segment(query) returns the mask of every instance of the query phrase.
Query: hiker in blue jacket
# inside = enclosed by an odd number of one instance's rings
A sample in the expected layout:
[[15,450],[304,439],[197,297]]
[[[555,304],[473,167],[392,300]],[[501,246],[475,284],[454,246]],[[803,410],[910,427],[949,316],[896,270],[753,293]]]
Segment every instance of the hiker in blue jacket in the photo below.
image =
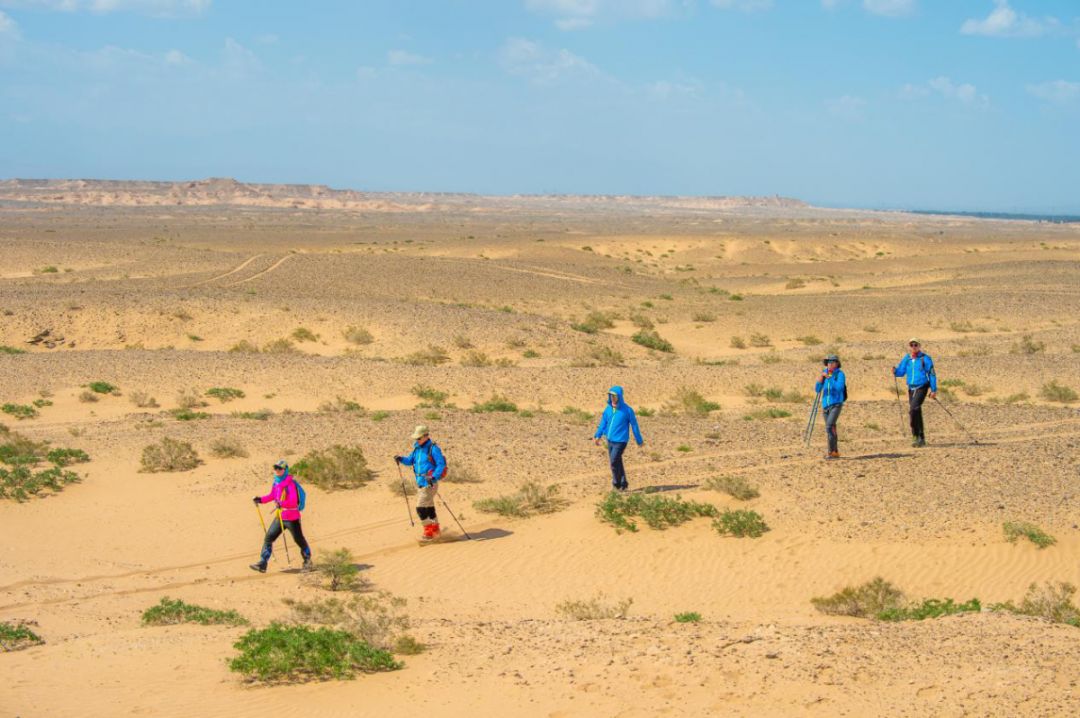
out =
[[412,437],[414,443],[411,453],[405,456],[395,456],[394,460],[398,463],[413,467],[418,490],[416,512],[423,525],[423,535],[420,541],[429,542],[440,538],[440,527],[437,516],[435,502],[438,490],[438,483],[446,475],[447,469],[446,459],[440,447],[431,440],[428,428],[422,424],[415,427]]
[[622,386],[612,386],[608,393],[608,401],[593,438],[595,444],[599,447],[601,437],[606,437],[608,446],[613,489],[627,491],[628,484],[622,457],[629,440],[630,429],[632,429],[636,443],[640,447],[644,443],[638,425],[635,412],[624,400]]
[[905,377],[908,390],[910,423],[913,438],[912,447],[921,447],[926,446],[922,407],[928,393],[931,398],[936,398],[937,388],[937,378],[933,362],[930,356],[921,351],[921,345],[918,339],[913,338],[908,341],[909,352],[893,370],[894,377]]
[[815,385],[815,393],[821,393],[821,405],[825,420],[825,424],[828,443],[828,452],[825,458],[830,460],[839,458],[837,423],[847,395],[845,374],[841,369],[841,364],[838,355],[829,355],[824,360],[824,367],[818,380]]

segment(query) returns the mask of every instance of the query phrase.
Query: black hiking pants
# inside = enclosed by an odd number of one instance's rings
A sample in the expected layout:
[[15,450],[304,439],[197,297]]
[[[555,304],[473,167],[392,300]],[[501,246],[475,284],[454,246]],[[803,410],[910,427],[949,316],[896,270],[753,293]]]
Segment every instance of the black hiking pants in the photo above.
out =
[[612,486],[616,489],[627,490],[628,484],[623,459],[623,454],[627,446],[628,442],[618,442],[608,441],[609,459],[612,475]]
[[909,396],[909,405],[910,425],[913,437],[920,439],[925,440],[924,425],[922,411],[922,406],[926,398],[929,391],[929,385],[924,385],[919,387],[909,388],[908,392]]
[[824,414],[826,433],[828,441],[828,449],[830,453],[834,452],[838,452],[838,440],[837,423],[843,407],[843,403],[830,405],[823,410]]
[[260,557],[263,564],[268,562],[272,554],[273,544],[282,533],[282,523],[291,534],[296,544],[300,547],[301,555],[305,560],[311,557],[311,551],[309,545],[303,534],[300,519],[280,521],[275,513],[266,534]]

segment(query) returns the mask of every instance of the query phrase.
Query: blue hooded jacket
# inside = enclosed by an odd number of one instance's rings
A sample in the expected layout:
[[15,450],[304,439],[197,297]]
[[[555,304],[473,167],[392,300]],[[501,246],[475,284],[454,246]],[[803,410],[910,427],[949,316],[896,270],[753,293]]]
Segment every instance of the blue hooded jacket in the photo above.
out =
[[909,353],[905,355],[899,364],[894,370],[894,375],[898,377],[905,377],[908,388],[913,389],[924,386],[929,383],[931,391],[937,393],[937,379],[932,359],[926,354],[920,351],[914,359]]
[[821,392],[822,408],[827,408],[831,406],[844,403],[845,399],[845,395],[846,378],[843,371],[837,367],[837,370],[827,377],[823,376],[815,385],[815,392]]
[[441,449],[430,439],[422,446],[418,443],[414,443],[413,451],[409,455],[401,457],[401,463],[408,466],[413,466],[417,486],[423,488],[435,484],[444,474],[446,470],[446,461]]
[[623,400],[623,390],[621,386],[612,386],[608,393],[608,397],[613,394],[617,396],[617,404],[613,409],[609,398],[593,438],[598,439],[605,435],[609,442],[628,442],[630,430],[632,428],[636,442],[640,446],[643,442],[634,410]]

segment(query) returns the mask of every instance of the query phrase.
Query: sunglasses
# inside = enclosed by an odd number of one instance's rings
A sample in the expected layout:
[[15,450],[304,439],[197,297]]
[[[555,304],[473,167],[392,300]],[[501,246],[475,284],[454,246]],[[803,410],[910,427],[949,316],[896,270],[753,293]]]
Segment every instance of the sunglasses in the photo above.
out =
[[917,343],[910,343],[909,346],[912,347],[916,347],[921,346]]
[[284,471],[286,467],[280,466],[274,466],[273,469],[275,471]]

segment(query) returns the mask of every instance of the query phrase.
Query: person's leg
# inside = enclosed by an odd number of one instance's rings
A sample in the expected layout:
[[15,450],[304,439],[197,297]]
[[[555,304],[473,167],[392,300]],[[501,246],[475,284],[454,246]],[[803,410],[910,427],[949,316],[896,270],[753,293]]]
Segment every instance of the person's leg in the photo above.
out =
[[305,562],[310,561],[311,555],[310,547],[303,533],[300,519],[290,521],[285,521],[285,526],[290,532],[295,542],[301,551],[301,555]]
[[824,410],[825,414],[825,421],[826,433],[828,441],[828,450],[830,455],[838,454],[838,437],[837,424],[842,408],[842,404],[836,404],[830,406]]
[[437,529],[438,525],[434,501],[437,489],[437,484],[419,488],[417,496],[417,513],[424,528],[423,538],[432,538]]
[[264,572],[272,553],[273,544],[281,533],[281,525],[275,515],[268,528],[264,538],[264,542],[260,556],[260,561],[251,567]]
[[627,485],[625,470],[622,457],[628,442],[609,442],[609,459],[612,475],[612,484],[615,489],[625,489]]
[[911,420],[911,428],[913,436],[920,444],[925,442],[924,425],[922,411],[922,406],[929,390],[929,386],[923,386],[909,391],[910,400],[909,405]]

